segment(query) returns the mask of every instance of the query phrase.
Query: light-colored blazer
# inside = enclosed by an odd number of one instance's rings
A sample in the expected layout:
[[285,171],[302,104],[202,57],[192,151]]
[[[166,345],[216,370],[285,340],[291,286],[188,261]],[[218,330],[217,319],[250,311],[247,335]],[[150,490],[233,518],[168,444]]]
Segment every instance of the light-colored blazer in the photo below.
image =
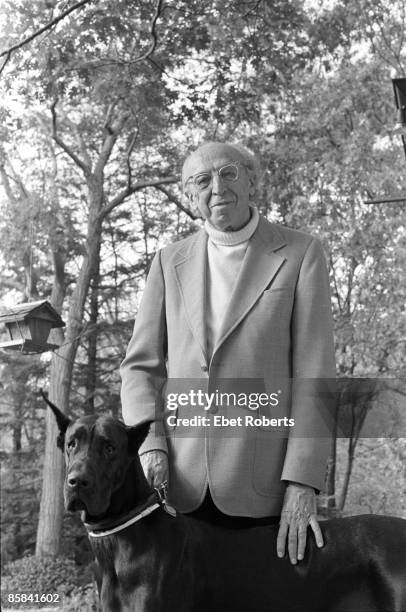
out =
[[[166,380],[184,383],[184,389],[197,384],[208,392],[236,387],[252,389],[256,379],[262,391],[270,393],[283,390],[278,411],[294,418],[297,425],[281,436],[280,431],[259,421],[260,426],[238,427],[230,435],[229,430],[210,427],[166,428],[166,438],[158,424],[148,437],[140,452],[156,449],[167,450],[170,464],[169,500],[183,512],[195,510],[204,497],[208,485],[216,505],[226,514],[258,517],[279,514],[287,481],[294,481],[322,489],[330,443],[327,410],[320,399],[308,392],[308,382],[334,378],[335,374],[334,348],[328,276],[323,252],[318,240],[304,233],[273,224],[261,217],[258,226],[249,243],[211,360],[206,353],[205,324],[205,285],[207,258],[207,233],[203,230],[158,252],[153,261],[125,359],[121,365],[123,419],[129,426],[157,417],[162,407],[162,388]],[[254,411],[236,407],[227,412],[228,416],[249,414],[258,417],[264,409]],[[180,407],[175,414],[180,417],[191,417],[190,407]],[[295,378],[293,389],[287,382]]]

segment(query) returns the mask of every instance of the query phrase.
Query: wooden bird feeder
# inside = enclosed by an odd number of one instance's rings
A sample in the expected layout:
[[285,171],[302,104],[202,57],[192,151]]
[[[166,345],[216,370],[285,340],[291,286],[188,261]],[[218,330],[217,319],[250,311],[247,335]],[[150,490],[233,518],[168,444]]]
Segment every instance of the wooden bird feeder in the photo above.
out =
[[48,343],[49,334],[52,328],[63,327],[65,324],[59,315],[47,300],[43,300],[35,302],[19,304],[10,309],[4,314],[0,316],[0,322],[5,324],[9,333],[10,341],[0,343],[0,348],[8,350],[18,350],[25,354],[32,354],[55,350],[58,345]]
[[[398,126],[394,128],[393,133],[400,133],[403,145],[405,155],[406,157],[406,78],[394,78],[392,81],[394,92],[396,106],[399,112],[399,117]],[[399,194],[394,197],[365,200],[365,204],[388,204],[397,203],[404,204],[406,201],[406,194]]]

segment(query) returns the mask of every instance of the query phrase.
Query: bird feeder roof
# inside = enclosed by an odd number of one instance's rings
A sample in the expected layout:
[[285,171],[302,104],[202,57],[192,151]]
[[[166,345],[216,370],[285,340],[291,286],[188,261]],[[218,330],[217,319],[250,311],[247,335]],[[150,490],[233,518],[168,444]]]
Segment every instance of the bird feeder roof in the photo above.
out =
[[0,315],[0,323],[10,323],[20,321],[25,321],[31,319],[40,319],[52,322],[52,328],[63,327],[65,324],[60,316],[47,300],[41,300],[41,301],[22,303],[24,304],[19,304],[8,309],[6,313]]

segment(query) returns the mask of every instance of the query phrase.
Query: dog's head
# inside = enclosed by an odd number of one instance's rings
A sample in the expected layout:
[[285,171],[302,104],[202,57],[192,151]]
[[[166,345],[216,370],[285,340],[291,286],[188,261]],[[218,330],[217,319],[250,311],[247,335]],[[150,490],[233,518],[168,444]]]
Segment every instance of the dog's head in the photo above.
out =
[[67,417],[43,394],[45,400],[55,416],[59,430],[57,444],[65,454],[66,472],[64,486],[64,498],[66,510],[71,511],[83,510],[87,521],[89,517],[102,517],[110,506],[113,495],[123,484],[130,466],[138,456],[138,451],[149,431],[150,421],[129,428],[121,422],[109,416],[85,416],[73,421]]

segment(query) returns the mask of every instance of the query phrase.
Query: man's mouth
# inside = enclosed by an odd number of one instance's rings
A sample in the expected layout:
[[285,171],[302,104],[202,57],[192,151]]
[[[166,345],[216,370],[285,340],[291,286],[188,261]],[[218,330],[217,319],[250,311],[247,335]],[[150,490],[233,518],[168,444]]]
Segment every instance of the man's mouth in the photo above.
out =
[[228,206],[233,203],[230,201],[219,201],[221,202],[216,202],[213,204],[212,204],[210,208],[224,207]]

